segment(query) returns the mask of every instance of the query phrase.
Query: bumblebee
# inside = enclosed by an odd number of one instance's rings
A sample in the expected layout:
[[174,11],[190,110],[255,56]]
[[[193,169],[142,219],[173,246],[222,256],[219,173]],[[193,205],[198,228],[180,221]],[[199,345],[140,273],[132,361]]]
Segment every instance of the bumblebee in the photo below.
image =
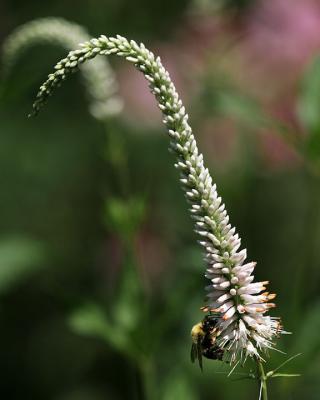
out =
[[224,350],[220,348],[215,344],[216,340],[216,333],[217,329],[216,327],[218,320],[215,315],[209,314],[200,322],[198,324],[194,325],[191,331],[192,342],[191,353],[191,361],[194,363],[197,358],[201,370],[203,370],[202,357],[203,356],[209,359],[216,360],[223,360]]

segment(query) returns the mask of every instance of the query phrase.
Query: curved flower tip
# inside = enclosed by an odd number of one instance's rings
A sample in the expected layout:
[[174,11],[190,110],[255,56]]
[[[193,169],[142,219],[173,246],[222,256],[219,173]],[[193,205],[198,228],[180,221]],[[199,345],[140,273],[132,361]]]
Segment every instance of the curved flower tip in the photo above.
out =
[[[2,51],[3,55],[4,73],[8,74],[19,55],[24,51],[36,44],[55,44],[67,49],[69,51],[77,47],[79,42],[89,40],[90,36],[84,28],[76,23],[70,22],[61,18],[49,17],[45,17],[28,22],[19,27],[5,40]],[[81,70],[90,103],[89,112],[97,119],[104,120],[119,113],[122,108],[122,99],[117,95],[118,87],[114,72],[106,59],[98,58],[91,63],[82,66]]]

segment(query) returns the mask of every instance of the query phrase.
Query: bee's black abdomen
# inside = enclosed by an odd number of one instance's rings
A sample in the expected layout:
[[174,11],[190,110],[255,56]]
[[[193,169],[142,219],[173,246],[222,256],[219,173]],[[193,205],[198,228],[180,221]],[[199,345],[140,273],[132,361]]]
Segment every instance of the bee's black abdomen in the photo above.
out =
[[199,366],[202,371],[202,356],[212,360],[219,360],[223,362],[224,350],[217,346],[216,341],[216,337],[217,325],[219,321],[216,315],[210,314],[205,316],[203,320],[192,328],[191,335],[193,341],[191,351],[191,361],[194,362],[198,358]]
[[224,350],[223,350],[213,343],[212,332],[215,327],[216,327],[218,320],[215,315],[208,315],[204,318],[203,323],[203,327],[205,334],[205,335],[202,342],[202,355],[207,358],[209,359],[216,360],[223,360]]
[[204,357],[214,360],[223,360],[224,351],[218,347],[216,346],[215,346],[208,348],[204,348],[202,353]]

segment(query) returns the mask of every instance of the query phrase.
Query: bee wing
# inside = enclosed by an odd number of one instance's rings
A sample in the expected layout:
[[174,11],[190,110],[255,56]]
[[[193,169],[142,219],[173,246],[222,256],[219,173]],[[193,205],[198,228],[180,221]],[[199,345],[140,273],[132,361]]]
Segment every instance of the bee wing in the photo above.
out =
[[197,343],[196,347],[198,362],[199,362],[199,366],[201,370],[202,371],[203,371],[202,356],[202,352],[201,343],[200,339]]
[[190,353],[191,358],[191,362],[194,363],[196,358],[197,358],[197,345],[194,343],[192,343],[191,350],[191,355]]
[[193,364],[197,358],[201,370],[203,370],[202,359],[202,355],[201,342],[199,341],[196,343],[192,343],[191,352],[191,360]]

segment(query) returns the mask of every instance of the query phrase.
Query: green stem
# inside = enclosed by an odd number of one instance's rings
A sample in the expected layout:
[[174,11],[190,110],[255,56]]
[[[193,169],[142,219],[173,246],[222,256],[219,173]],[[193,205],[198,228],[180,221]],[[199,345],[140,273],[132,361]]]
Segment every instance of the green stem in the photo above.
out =
[[258,375],[261,387],[261,400],[268,400],[267,381],[267,377],[263,367],[263,362],[262,364],[261,360],[257,360],[258,370],[259,375]]
[[145,358],[140,361],[140,370],[142,381],[144,393],[144,399],[147,400],[153,400],[156,398],[155,393],[155,384],[154,369],[152,363],[153,362],[149,359]]
[[118,192],[125,197],[130,192],[129,185],[130,181],[129,176],[128,159],[126,145],[124,135],[119,135],[119,133],[113,128],[116,123],[116,118],[105,122],[106,141],[105,150],[105,157],[108,164],[111,168],[111,172],[114,183],[115,182],[119,185]]

